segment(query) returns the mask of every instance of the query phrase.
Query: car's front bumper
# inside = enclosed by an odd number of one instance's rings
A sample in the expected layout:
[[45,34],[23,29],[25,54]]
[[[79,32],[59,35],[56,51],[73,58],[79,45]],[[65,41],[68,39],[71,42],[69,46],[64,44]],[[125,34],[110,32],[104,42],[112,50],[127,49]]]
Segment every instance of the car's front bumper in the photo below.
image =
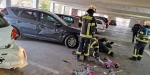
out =
[[107,30],[99,28],[98,27],[97,32],[105,32]]
[[[20,46],[13,44],[15,45],[11,48],[4,49],[0,49],[0,52],[1,56],[0,57],[2,57],[4,59],[0,65],[0,68],[10,69],[13,68],[22,68],[28,65],[27,61],[27,57],[24,49]],[[26,57],[25,59],[24,57],[24,53]]]

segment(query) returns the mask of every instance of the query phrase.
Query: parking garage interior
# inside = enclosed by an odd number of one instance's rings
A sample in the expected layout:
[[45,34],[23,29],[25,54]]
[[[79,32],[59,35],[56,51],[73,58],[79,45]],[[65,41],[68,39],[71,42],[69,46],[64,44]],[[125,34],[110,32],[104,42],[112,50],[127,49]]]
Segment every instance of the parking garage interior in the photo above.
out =
[[[150,20],[150,7],[149,5],[150,1],[148,0],[0,0],[0,8],[2,9],[8,7],[17,7],[34,9],[44,11],[50,12],[56,14],[61,14],[66,15],[77,18],[88,13],[85,11],[87,11],[89,5],[95,5],[96,7],[96,13],[94,13],[94,16],[98,16],[103,17],[108,19],[108,24],[112,21],[110,20],[115,20],[116,24],[116,26],[110,25],[105,30],[105,32],[99,32],[95,35],[99,37],[100,38],[108,38],[109,40],[114,42],[114,44],[112,50],[115,54],[114,57],[109,56],[108,55],[104,53],[100,53],[100,57],[104,58],[104,57],[108,56],[111,60],[117,62],[121,65],[117,68],[112,67],[115,71],[119,71],[121,70],[122,71],[115,74],[118,75],[149,75],[150,73],[149,68],[150,70],[150,64],[149,66],[150,61],[149,56],[150,58],[150,51],[148,47],[149,42],[145,48],[144,52],[143,57],[140,61],[134,61],[127,59],[132,56],[134,48],[135,43],[132,43],[132,33],[131,28],[138,22],[136,21],[141,21],[141,25],[143,25],[145,21]],[[64,43],[61,43],[36,39],[25,37],[19,37],[18,39],[14,40],[14,42],[24,48],[26,52],[28,65],[22,68],[10,69],[0,68],[0,75],[70,75],[76,70],[82,69],[85,67],[82,65],[90,64],[91,68],[90,68],[92,72],[96,73],[98,75],[105,75],[104,72],[109,72],[109,70],[104,67],[92,57],[90,55],[89,60],[91,61],[85,62],[77,62],[72,52],[77,50],[77,46],[76,48],[69,48],[64,45]],[[75,27],[78,27],[78,21],[74,20],[74,23]]]

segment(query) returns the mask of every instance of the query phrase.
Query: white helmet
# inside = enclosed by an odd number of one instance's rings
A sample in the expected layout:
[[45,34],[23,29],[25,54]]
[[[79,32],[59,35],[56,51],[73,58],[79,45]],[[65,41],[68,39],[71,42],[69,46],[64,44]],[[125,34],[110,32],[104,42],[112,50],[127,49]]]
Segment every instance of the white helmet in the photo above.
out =
[[93,9],[96,13],[96,7],[97,6],[91,5],[90,4],[89,9]]

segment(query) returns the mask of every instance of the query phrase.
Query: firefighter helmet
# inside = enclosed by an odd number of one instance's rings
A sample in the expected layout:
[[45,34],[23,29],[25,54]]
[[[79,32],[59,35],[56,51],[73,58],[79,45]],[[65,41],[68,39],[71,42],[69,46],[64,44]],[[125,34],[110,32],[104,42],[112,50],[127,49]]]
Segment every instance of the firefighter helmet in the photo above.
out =
[[90,5],[89,8],[89,9],[93,9],[96,13],[96,7],[94,5]]

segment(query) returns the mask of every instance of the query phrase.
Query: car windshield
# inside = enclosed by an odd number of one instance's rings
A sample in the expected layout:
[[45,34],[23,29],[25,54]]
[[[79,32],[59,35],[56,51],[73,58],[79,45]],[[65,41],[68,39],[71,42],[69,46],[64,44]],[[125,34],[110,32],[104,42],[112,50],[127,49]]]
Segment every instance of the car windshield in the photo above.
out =
[[53,13],[52,13],[56,19],[57,19],[62,23],[67,26],[68,26],[67,22],[63,20],[55,14]]

